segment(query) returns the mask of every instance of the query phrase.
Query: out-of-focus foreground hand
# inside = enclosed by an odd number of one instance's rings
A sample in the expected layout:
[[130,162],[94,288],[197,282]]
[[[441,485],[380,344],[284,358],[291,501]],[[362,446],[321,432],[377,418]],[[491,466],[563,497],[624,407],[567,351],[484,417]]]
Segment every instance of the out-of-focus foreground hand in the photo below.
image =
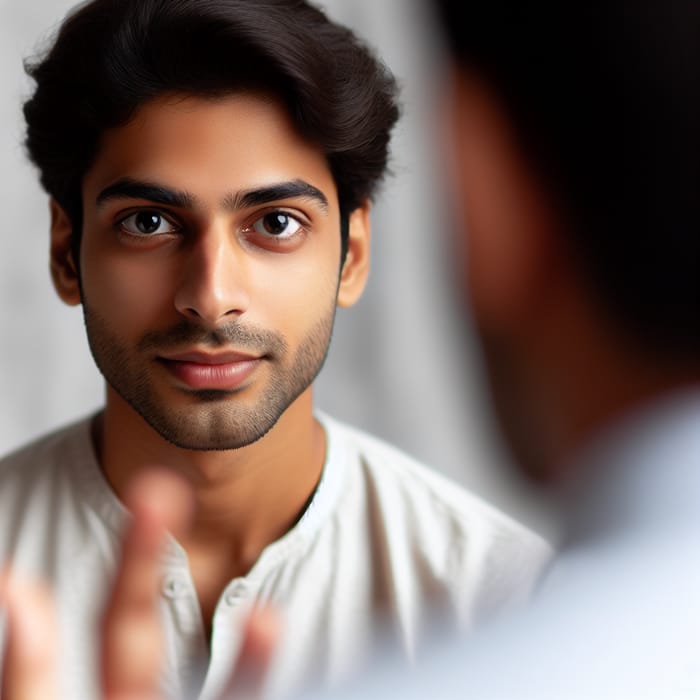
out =
[[[164,643],[158,612],[160,573],[160,556],[168,531],[176,535],[186,529],[190,519],[192,506],[189,490],[179,478],[164,470],[156,469],[137,476],[124,500],[133,516],[124,537],[121,558],[111,595],[101,622],[101,680],[104,700],[162,700],[157,689],[163,657]],[[54,601],[49,590],[42,582],[23,580],[6,571],[0,577],[0,607],[6,615],[6,650],[3,665],[2,700],[70,700],[61,696],[58,678],[58,631]],[[225,694],[225,700],[252,700],[261,697],[264,677],[280,633],[279,618],[273,609],[257,608],[250,615],[239,655]]]
[[5,613],[6,635],[6,646],[3,666],[2,687],[0,694],[1,700],[51,700],[58,698],[57,629],[53,600],[49,590],[40,583],[21,580],[4,571],[0,576],[0,609]]

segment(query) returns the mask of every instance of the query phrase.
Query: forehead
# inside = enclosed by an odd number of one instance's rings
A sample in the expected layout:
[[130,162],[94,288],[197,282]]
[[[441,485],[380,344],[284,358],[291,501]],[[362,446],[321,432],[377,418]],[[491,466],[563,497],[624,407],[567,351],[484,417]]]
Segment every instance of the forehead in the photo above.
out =
[[297,130],[283,104],[277,100],[260,94],[239,93],[215,98],[177,95],[161,96],[143,105],[127,124],[104,132],[92,165],[86,174],[83,185],[84,195],[88,198],[113,182],[125,177],[154,181],[192,192],[204,200],[217,198],[232,191],[247,189],[273,182],[301,179],[319,188],[330,202],[338,203],[335,184],[325,155],[319,147],[305,139]]

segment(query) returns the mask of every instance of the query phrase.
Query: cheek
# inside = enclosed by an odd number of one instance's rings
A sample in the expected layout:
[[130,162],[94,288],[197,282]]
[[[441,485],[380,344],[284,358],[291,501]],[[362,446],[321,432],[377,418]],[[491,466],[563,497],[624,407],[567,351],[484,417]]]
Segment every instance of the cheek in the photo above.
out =
[[81,265],[84,300],[90,307],[104,318],[109,320],[111,326],[125,330],[130,326],[137,327],[141,323],[146,323],[161,316],[165,309],[173,309],[173,284],[174,274],[166,265],[154,265],[152,261],[96,250],[88,244],[81,252]]
[[339,274],[339,262],[330,265],[327,259],[322,260],[315,256],[301,257],[288,256],[288,259],[271,259],[259,266],[251,277],[255,282],[254,287],[251,291],[251,316],[268,327],[277,328],[289,336],[302,334],[312,326],[334,306]]
[[473,143],[463,132],[457,131],[455,137],[457,160],[452,164],[450,185],[454,208],[454,239],[453,246],[456,261],[460,268],[463,291],[477,316],[486,313],[491,299],[498,288],[504,271],[501,264],[503,240],[499,234],[499,226],[494,215],[498,210],[497,193],[488,165],[483,163]]
[[461,212],[461,262],[466,273],[467,292],[477,320],[488,325],[509,321],[522,287],[521,281],[529,258],[528,237],[522,234],[526,224],[520,184],[499,146],[501,138],[492,124],[472,123],[466,120],[458,134],[456,151],[460,160],[455,167],[454,180]]
[[451,243],[456,274],[464,300],[479,317],[491,294],[490,287],[499,274],[498,257],[498,240],[494,235],[493,206],[491,201],[494,194],[489,162],[483,158],[480,135],[474,132],[471,116],[465,112],[463,102],[456,98],[448,103],[442,142],[446,165],[446,189],[452,216]]

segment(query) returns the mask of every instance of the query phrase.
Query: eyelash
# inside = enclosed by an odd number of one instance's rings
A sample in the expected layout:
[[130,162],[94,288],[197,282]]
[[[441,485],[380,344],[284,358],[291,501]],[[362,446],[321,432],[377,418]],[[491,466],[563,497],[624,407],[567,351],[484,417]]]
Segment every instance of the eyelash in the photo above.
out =
[[[182,228],[174,222],[167,216],[158,210],[152,209],[141,209],[139,210],[130,212],[129,214],[119,219],[116,224],[119,231],[133,238],[141,238],[145,239],[159,235],[169,234],[178,232]],[[173,230],[156,233],[154,232],[150,233],[137,232],[129,230],[126,226],[126,222],[133,218],[137,217],[140,215],[150,215],[161,219],[161,225],[165,223],[170,226]]]
[[[283,209],[273,209],[256,216],[250,223],[243,227],[242,232],[247,235],[256,236],[260,236],[266,240],[275,241],[276,243],[293,241],[306,231],[307,227],[301,217]],[[280,236],[256,229],[256,225],[261,224],[264,226],[265,219],[272,216],[283,217],[287,220],[287,227],[292,222],[296,224],[296,228],[290,235]]]
[[[282,208],[273,208],[263,212],[256,212],[255,217],[250,219],[240,230],[247,239],[256,237],[266,242],[270,245],[282,247],[295,241],[308,232],[308,224],[304,217]],[[157,209],[145,208],[132,211],[118,219],[115,225],[119,233],[133,241],[145,242],[160,236],[165,236],[179,233],[188,228],[176,222],[172,217]],[[158,228],[164,225],[170,226],[171,230],[159,232],[146,233],[129,230],[125,225],[127,221],[140,215],[151,215],[160,219]],[[292,222],[297,225],[292,234],[284,237],[258,230],[257,225],[262,223],[266,218],[274,215],[286,217],[288,227]]]

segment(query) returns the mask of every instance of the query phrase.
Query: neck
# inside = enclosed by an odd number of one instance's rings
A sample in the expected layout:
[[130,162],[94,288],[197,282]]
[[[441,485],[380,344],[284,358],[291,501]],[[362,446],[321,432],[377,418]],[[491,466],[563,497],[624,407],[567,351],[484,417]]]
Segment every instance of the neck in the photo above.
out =
[[106,406],[97,424],[96,443],[101,467],[113,489],[121,497],[131,477],[151,465],[166,466],[185,478],[191,486],[195,504],[195,514],[190,532],[183,542],[196,578],[197,563],[208,559],[226,562],[227,570],[218,575],[222,580],[245,574],[255,562],[263,549],[290,529],[302,514],[319,481],[325,457],[325,433],[313,416],[311,388],[306,390],[285,412],[269,432],[255,443],[234,450],[216,451],[196,451],[179,448],[166,441],[109,387]]

